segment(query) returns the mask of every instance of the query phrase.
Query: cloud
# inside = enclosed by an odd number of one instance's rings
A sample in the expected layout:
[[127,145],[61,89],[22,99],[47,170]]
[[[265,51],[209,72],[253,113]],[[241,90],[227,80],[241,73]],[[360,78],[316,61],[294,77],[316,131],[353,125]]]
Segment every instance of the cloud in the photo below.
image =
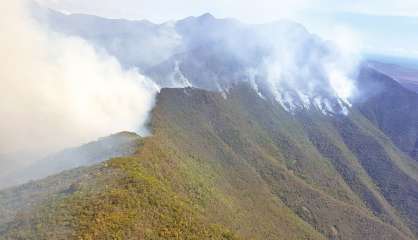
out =
[[391,16],[418,16],[418,1],[414,0],[402,0],[398,1],[386,0],[370,0],[362,1],[358,0],[352,1],[347,1],[344,3],[338,2],[327,0],[327,5],[329,10],[333,9],[336,10],[348,12],[368,14],[372,15]]
[[269,56],[260,69],[265,71],[261,79],[265,78],[267,85],[267,89],[272,90],[276,99],[286,110],[291,111],[314,108],[321,110],[324,114],[339,113],[348,114],[347,106],[350,105],[350,100],[355,90],[354,82],[352,78],[358,65],[357,48],[353,37],[348,30],[342,29],[336,31],[332,42],[322,40],[304,31],[296,31],[297,28],[289,28],[293,30],[283,32],[275,30],[266,34],[262,39],[270,39],[272,46]]
[[[24,152],[40,152],[45,153],[59,150],[65,147],[74,146],[118,131],[135,131],[143,134],[147,134],[145,126],[149,112],[153,106],[154,96],[159,89],[152,81],[141,75],[134,69],[124,71],[118,61],[104,52],[99,52],[82,39],[74,37],[66,37],[41,27],[31,19],[26,7],[26,2],[22,0],[1,2],[3,13],[0,17],[0,37],[2,41],[0,48],[0,56],[2,60],[2,66],[0,70],[0,89],[2,89],[0,105],[0,117],[2,121],[0,128],[0,154],[11,154]],[[0,157],[0,167],[4,169],[14,164]],[[29,164],[25,162],[19,164]]]

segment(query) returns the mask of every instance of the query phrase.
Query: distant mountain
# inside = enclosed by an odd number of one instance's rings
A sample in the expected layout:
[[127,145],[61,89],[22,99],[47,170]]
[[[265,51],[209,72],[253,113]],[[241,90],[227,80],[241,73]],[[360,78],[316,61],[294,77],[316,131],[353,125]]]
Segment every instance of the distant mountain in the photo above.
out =
[[406,88],[415,92],[418,92],[418,66],[415,66],[407,64],[400,65],[399,63],[393,63],[373,60],[368,62],[369,66],[391,77],[397,81]]
[[82,37],[90,42],[99,49],[103,49],[111,55],[116,57],[126,67],[137,67],[141,69],[145,69],[161,62],[170,57],[173,52],[177,51],[180,45],[180,37],[175,31],[174,24],[168,23],[159,25],[146,21],[133,21],[118,19],[107,19],[95,16],[81,14],[67,15],[51,10],[47,10],[39,8],[35,8],[33,12],[36,18],[43,24],[51,29],[61,33]]
[[[340,65],[347,60],[338,61],[341,57],[337,49],[331,44],[310,33],[300,24],[288,21],[279,21],[267,24],[245,24],[233,19],[218,19],[209,14],[161,24],[154,24],[144,21],[111,20],[82,14],[66,15],[52,11],[37,15],[39,20],[55,31],[84,38],[98,48],[103,49],[115,57],[126,67],[137,67],[162,87],[192,87],[214,91],[225,91],[240,82],[249,82],[259,91],[260,95],[274,95],[278,102],[290,111],[312,107],[321,109],[325,113],[346,112],[346,106],[341,100],[341,96],[337,96],[333,85],[330,81],[330,74],[345,75]],[[305,78],[310,78],[310,84],[306,84]]]
[[[294,59],[287,59],[298,61],[300,65],[307,64],[303,58],[309,55],[311,50],[325,51],[325,45],[321,45],[320,40],[311,35],[300,24],[284,21],[261,25],[249,25],[230,19],[216,19],[211,15],[207,14],[197,18],[193,17],[178,21],[176,25],[177,31],[182,37],[186,50],[171,57],[167,60],[145,71],[159,84],[165,87],[181,86],[184,81],[182,77],[187,80],[186,84],[199,88],[215,91],[224,91],[241,81],[247,81],[250,76],[248,72],[262,67],[263,61],[274,57],[277,46],[290,48],[288,50],[293,52],[295,47],[300,47],[300,52],[295,53]],[[168,84],[166,79],[172,80]],[[183,74],[178,76],[175,74]]]
[[404,87],[397,81],[379,71],[375,70],[375,65],[370,66],[368,63],[368,67],[362,69],[358,79],[361,98],[357,104],[362,113],[376,126],[382,130],[401,150],[418,161],[418,95],[414,92]]

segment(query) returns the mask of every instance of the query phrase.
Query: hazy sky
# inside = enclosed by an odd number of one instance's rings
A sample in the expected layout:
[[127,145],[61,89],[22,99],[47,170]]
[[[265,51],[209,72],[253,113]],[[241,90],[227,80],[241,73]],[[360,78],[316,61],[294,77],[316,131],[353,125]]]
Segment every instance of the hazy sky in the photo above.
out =
[[196,16],[208,12],[218,17],[234,17],[246,22],[258,23],[277,20],[283,18],[295,20],[307,26],[310,31],[330,38],[339,31],[347,33],[359,43],[365,51],[408,56],[418,56],[418,0],[298,0],[214,0],[210,1],[204,0],[92,0],[36,0],[43,2],[46,6],[69,13],[87,13],[112,18],[139,19],[146,19],[156,22],[161,22],[183,18],[189,16]]
[[298,12],[309,10],[315,11],[334,12],[347,12],[377,15],[418,16],[418,0],[353,0],[349,1],[345,0],[260,0],[256,1],[250,0],[211,0],[213,1],[202,0],[107,0],[36,0],[46,3],[49,7],[71,12],[81,12],[94,14],[114,18],[147,19],[158,22],[181,18],[192,15],[198,15],[206,12],[210,12],[220,17],[234,17],[246,21],[257,22],[270,21],[282,17],[290,17],[298,14]]

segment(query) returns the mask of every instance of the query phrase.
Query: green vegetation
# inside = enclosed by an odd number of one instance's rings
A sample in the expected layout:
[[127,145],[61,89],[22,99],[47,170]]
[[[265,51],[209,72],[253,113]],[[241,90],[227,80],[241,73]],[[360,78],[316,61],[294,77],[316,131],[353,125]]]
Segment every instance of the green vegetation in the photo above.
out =
[[[0,239],[293,239],[416,239],[417,232],[415,211],[418,210],[414,189],[418,189],[414,176],[418,176],[411,159],[400,152],[384,135],[359,113],[355,109],[350,116],[328,117],[313,111],[294,115],[288,114],[272,101],[260,98],[247,86],[236,86],[225,99],[221,94],[192,89],[164,89],[159,96],[150,125],[153,135],[138,142],[136,153],[129,157],[116,158],[92,167],[74,170],[17,188],[0,192],[0,213],[5,219],[0,224]],[[31,204],[22,208],[27,199],[31,199]],[[408,202],[400,202],[407,195]],[[22,199],[18,203],[12,199]]]
[[[9,227],[8,233],[4,237],[8,239],[237,239],[232,233],[221,225],[214,224],[206,222],[200,215],[198,210],[187,200],[178,195],[160,180],[153,176],[147,174],[141,163],[141,157],[113,159],[102,166],[95,174],[94,184],[87,183],[80,183],[76,186],[72,185],[66,190],[73,192],[69,195],[61,196],[49,200],[40,208],[30,214],[19,216]],[[111,171],[112,178],[108,177]]]

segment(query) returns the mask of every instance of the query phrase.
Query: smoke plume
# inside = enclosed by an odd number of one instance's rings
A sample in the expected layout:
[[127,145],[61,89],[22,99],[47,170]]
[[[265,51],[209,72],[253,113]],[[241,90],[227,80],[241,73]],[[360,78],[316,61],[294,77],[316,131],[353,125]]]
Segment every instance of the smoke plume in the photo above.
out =
[[91,47],[86,41],[76,37],[68,37],[49,30],[37,24],[31,17],[27,2],[23,0],[2,1],[2,13],[0,17],[0,36],[1,40],[0,51],[1,60],[0,79],[1,98],[0,105],[0,166],[3,172],[8,171],[15,164],[30,164],[26,162],[10,162],[3,156],[25,152],[32,154],[37,153],[46,153],[60,150],[65,147],[74,146],[113,133],[121,131],[134,131],[140,134],[146,134],[145,124],[158,88],[152,81],[141,75],[135,69],[124,70],[116,59]]
[[169,87],[190,86],[215,91],[222,91],[226,97],[230,88],[242,82],[250,84],[261,98],[276,100],[287,112],[295,113],[300,111],[316,109],[326,115],[343,114],[349,114],[350,99],[356,90],[355,82],[357,66],[360,60],[355,39],[349,31],[337,30],[333,40],[324,40],[311,33],[300,24],[285,20],[264,24],[246,24],[232,19],[219,19],[208,14],[178,23],[178,29],[183,30],[189,52],[174,56],[170,60],[152,69],[148,72],[160,85]]

